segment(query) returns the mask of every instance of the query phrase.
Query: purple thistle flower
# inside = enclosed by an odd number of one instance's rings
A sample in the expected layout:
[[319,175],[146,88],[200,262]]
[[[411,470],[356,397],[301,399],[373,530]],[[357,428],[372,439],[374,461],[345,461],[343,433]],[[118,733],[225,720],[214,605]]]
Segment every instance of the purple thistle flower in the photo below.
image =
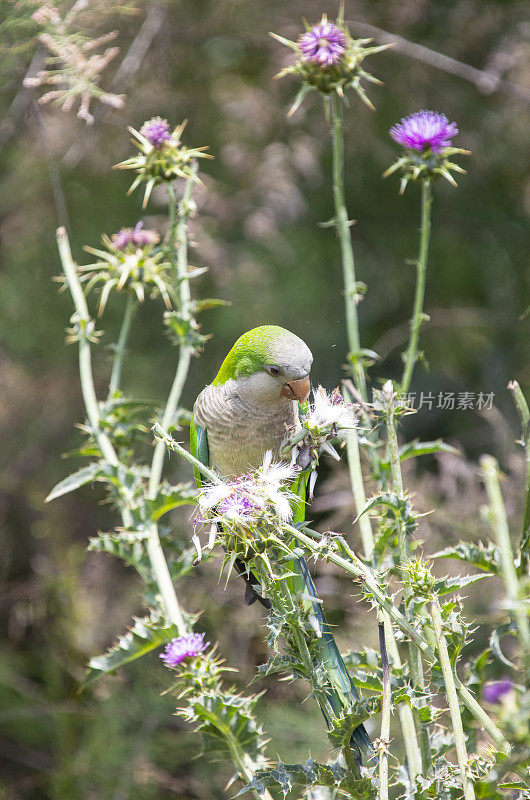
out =
[[445,115],[434,111],[421,110],[402,119],[400,124],[394,125],[390,130],[390,136],[399,144],[408,149],[423,151],[429,149],[436,153],[452,145],[452,138],[458,134],[458,129],[455,122],[449,122]]
[[321,22],[313,26],[309,31],[302,35],[299,41],[299,46],[304,60],[317,64],[323,67],[334,65],[340,61],[345,51],[347,39],[346,33],[336,25],[323,18]]
[[132,243],[139,248],[149,244],[155,244],[160,240],[157,232],[153,230],[143,230],[143,222],[138,222],[133,231],[132,232]]
[[241,492],[236,490],[228,496],[219,504],[218,508],[219,514],[228,518],[249,517],[253,515],[258,509],[249,496]]
[[489,703],[495,704],[499,703],[502,697],[513,689],[513,683],[509,678],[505,678],[498,681],[495,681],[484,685],[482,694],[485,701]]
[[112,235],[112,243],[115,249],[122,251],[126,249],[132,242],[132,230],[129,228],[123,228],[117,233]]
[[169,123],[164,119],[160,117],[154,117],[144,123],[140,131],[141,134],[152,144],[155,149],[159,149],[165,141],[171,141],[171,135],[169,131]]
[[175,668],[186,658],[198,656],[205,650],[209,643],[204,641],[204,633],[193,633],[180,636],[167,644],[165,650],[160,656],[166,666],[170,668]]
[[122,251],[131,246],[138,247],[143,247],[149,244],[155,244],[160,240],[157,232],[153,230],[142,230],[143,226],[143,222],[138,222],[134,229],[128,228],[123,228],[117,233],[112,236],[112,244],[115,249]]

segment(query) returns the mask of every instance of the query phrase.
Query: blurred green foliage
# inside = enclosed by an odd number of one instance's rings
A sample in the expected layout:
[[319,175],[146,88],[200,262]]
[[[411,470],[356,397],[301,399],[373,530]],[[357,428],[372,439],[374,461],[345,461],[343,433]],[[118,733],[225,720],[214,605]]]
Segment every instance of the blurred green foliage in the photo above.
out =
[[[89,536],[111,525],[98,487],[42,506],[50,487],[73,469],[57,457],[77,445],[81,407],[75,349],[62,346],[71,303],[50,281],[59,271],[54,234],[58,221],[69,225],[75,259],[87,263],[81,245],[97,246],[102,235],[145,219],[147,228],[163,224],[165,206],[161,192],[143,215],[138,196],[124,197],[130,177],[109,168],[131,154],[126,127],[158,114],[176,123],[189,118],[183,141],[190,146],[208,145],[215,159],[204,166],[205,191],[199,192],[191,263],[211,269],[194,287],[203,296],[225,297],[233,307],[203,316],[204,332],[214,333],[199,361],[194,361],[184,400],[189,408],[238,334],[254,325],[271,322],[291,328],[305,339],[315,354],[314,382],[337,385],[346,352],[339,253],[334,231],[317,226],[331,216],[329,132],[316,94],[291,119],[284,116],[297,87],[288,79],[272,81],[289,54],[267,34],[271,30],[296,39],[303,15],[312,21],[337,9],[306,1],[213,0],[128,4],[117,14],[116,4],[94,0],[79,19],[93,37],[118,27],[121,53],[103,79],[111,84],[125,54],[139,55],[147,21],[156,29],[135,73],[129,73],[125,109],[99,108],[93,128],[51,106],[40,106],[21,84],[32,59],[41,57],[32,15],[37,3],[1,1],[0,6],[0,161],[0,223],[2,268],[0,274],[0,430],[3,474],[0,485],[0,579],[2,583],[0,673],[0,799],[108,800],[221,796],[230,770],[196,761],[196,740],[171,713],[175,699],[162,695],[166,678],[155,655],[81,696],[76,692],[88,657],[102,651],[141,609],[137,578],[103,555],[84,553]],[[398,376],[411,306],[415,270],[406,261],[416,255],[420,196],[414,185],[400,199],[397,180],[380,177],[397,153],[387,129],[401,117],[423,107],[441,110],[460,127],[457,144],[472,151],[458,189],[436,184],[426,306],[431,319],[420,341],[429,365],[416,368],[414,392],[495,392],[495,409],[490,413],[431,411],[409,417],[405,437],[448,438],[466,457],[434,463],[414,483],[421,511],[438,504],[438,514],[424,523],[433,548],[486,535],[475,515],[482,498],[470,459],[485,450],[495,453],[509,476],[505,488],[510,515],[516,520],[522,470],[512,445],[518,427],[505,384],[513,377],[528,389],[530,204],[528,119],[530,95],[516,97],[502,85],[488,94],[474,83],[418,61],[408,49],[397,47],[371,59],[369,69],[386,84],[371,90],[375,113],[355,101],[346,115],[346,185],[359,278],[369,286],[360,308],[362,345],[378,351],[385,360],[372,368],[373,380]],[[530,85],[530,38],[525,3],[514,0],[422,0],[351,2],[345,4],[353,35],[366,35],[356,22],[374,25],[519,85]],[[205,610],[201,623],[246,684],[265,657],[260,611],[242,608],[240,586],[217,586],[217,564],[211,564],[183,583],[189,610]],[[162,402],[174,367],[175,351],[161,330],[161,305],[147,304],[136,316],[125,380],[130,393]],[[324,757],[309,737],[323,722],[303,699],[303,688],[269,682],[262,718],[283,758]],[[319,581],[334,621],[340,622],[346,606],[345,644],[375,643],[375,625],[330,570]],[[323,476],[320,508],[334,525],[351,526],[352,512],[344,478],[335,470]],[[96,378],[104,387],[109,363],[104,347],[115,339],[124,301],[113,297],[104,316],[105,338],[97,350]],[[495,616],[494,599],[470,590],[470,613]],[[175,529],[187,537],[187,514],[175,513]]]

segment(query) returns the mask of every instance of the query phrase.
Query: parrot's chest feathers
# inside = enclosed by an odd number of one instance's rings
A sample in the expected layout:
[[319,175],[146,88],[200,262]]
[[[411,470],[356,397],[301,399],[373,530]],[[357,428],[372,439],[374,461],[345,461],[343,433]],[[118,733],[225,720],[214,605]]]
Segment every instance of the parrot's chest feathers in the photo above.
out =
[[234,381],[229,381],[219,386],[209,385],[203,390],[197,399],[194,410],[194,424],[206,428],[208,439],[210,464],[224,476],[243,475],[251,469],[259,467],[267,450],[272,450],[273,459],[279,459],[281,442],[285,436],[287,427],[291,427],[297,423],[296,403],[281,397],[275,402],[257,405],[248,403],[236,393]]

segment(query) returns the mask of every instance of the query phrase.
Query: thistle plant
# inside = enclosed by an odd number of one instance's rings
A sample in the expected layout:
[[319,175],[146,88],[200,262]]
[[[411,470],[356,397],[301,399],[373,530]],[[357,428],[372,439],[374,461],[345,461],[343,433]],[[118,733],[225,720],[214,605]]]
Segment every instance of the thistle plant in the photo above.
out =
[[146,183],[142,205],[145,209],[154,187],[164,183],[170,186],[175,179],[182,178],[198,181],[194,165],[199,157],[212,158],[204,152],[205,147],[189,148],[183,145],[181,138],[186,122],[182,123],[171,132],[167,121],[159,117],[155,117],[145,122],[140,131],[129,128],[134,138],[133,142],[139,151],[136,155],[116,165],[117,169],[132,169],[138,174],[129,189],[129,195],[141,184]]
[[289,112],[290,116],[297,110],[308,93],[315,90],[326,96],[344,98],[347,90],[352,89],[366,105],[373,109],[373,105],[367,95],[361,82],[380,83],[378,79],[366,71],[362,65],[366,57],[386,49],[387,45],[379,46],[368,46],[372,39],[353,39],[344,21],[344,7],[342,3],[337,18],[334,22],[328,21],[327,15],[323,14],[320,22],[313,25],[305,23],[305,33],[301,34],[296,43],[274,33],[270,33],[274,38],[291,49],[295,54],[295,60],[293,64],[283,69],[276,77],[280,78],[286,75],[295,75],[303,82]]
[[85,9],[88,3],[75,2],[69,12],[63,16],[57,7],[51,2],[45,2],[33,13],[32,18],[42,29],[39,39],[49,52],[46,68],[38,72],[36,76],[25,79],[24,86],[34,88],[46,87],[47,91],[41,95],[38,102],[42,104],[53,103],[59,105],[63,111],[68,112],[79,102],[77,117],[85,121],[89,126],[94,123],[94,117],[90,109],[92,100],[116,108],[123,108],[125,96],[104,90],[101,86],[102,73],[119,53],[120,47],[106,47],[101,54],[94,52],[116,39],[119,31],[113,30],[94,39],[81,30],[76,30],[75,22],[79,12]]
[[441,176],[454,186],[457,186],[451,172],[466,173],[459,165],[450,160],[454,154],[469,154],[468,150],[452,147],[452,138],[458,134],[456,123],[448,121],[446,115],[431,111],[421,111],[407,117],[390,129],[390,136],[405,148],[405,153],[384,173],[385,177],[397,171],[401,172],[400,194],[404,193],[409,181],[419,181],[421,185],[421,214],[419,254],[416,262],[417,274],[413,314],[410,324],[410,335],[408,347],[404,357],[404,370],[401,382],[401,391],[406,394],[410,388],[414,367],[419,357],[418,344],[421,324],[429,318],[423,311],[429,243],[431,227],[432,182]]
[[[164,238],[138,224],[103,239],[104,250],[86,248],[99,259],[80,268],[74,264],[64,229],[57,234],[64,276],[75,307],[68,339],[78,344],[81,386],[87,417],[82,429],[88,438],[78,452],[90,458],[89,464],[59,483],[49,500],[95,480],[103,483],[119,515],[113,529],[94,538],[91,548],[114,555],[136,568],[144,583],[147,614],[107,654],[92,659],[85,685],[158,647],[180,705],[176,712],[199,731],[210,753],[230,758],[242,790],[268,800],[301,791],[362,800],[403,796],[420,800],[525,798],[530,788],[527,772],[530,752],[528,670],[529,626],[524,570],[527,557],[528,521],[525,511],[521,541],[514,554],[495,461],[487,456],[480,462],[488,500],[486,515],[496,542],[482,547],[464,542],[437,553],[425,553],[421,543],[421,520],[403,478],[403,460],[451,449],[442,442],[400,444],[400,421],[409,411],[402,395],[410,386],[417,358],[425,289],[432,181],[462,170],[451,162],[456,125],[435,112],[419,112],[392,129],[391,136],[405,147],[405,155],[388,171],[403,170],[403,180],[422,183],[422,223],[416,295],[402,382],[386,381],[368,397],[366,369],[376,355],[360,346],[358,305],[366,287],[356,281],[349,218],[345,203],[342,113],[347,88],[369,105],[360,81],[373,79],[361,66],[365,57],[380,50],[350,36],[341,11],[334,23],[324,17],[293,42],[275,36],[295,52],[295,63],[284,71],[303,80],[292,111],[310,90],[321,92],[332,135],[334,227],[339,239],[345,295],[348,365],[342,392],[318,387],[308,401],[311,354],[305,343],[297,338],[305,366],[287,379],[282,359],[272,362],[259,346],[249,349],[238,340],[209,389],[242,380],[278,379],[283,399],[300,402],[275,456],[267,450],[262,463],[229,475],[199,455],[210,447],[197,417],[179,406],[193,355],[199,355],[207,339],[197,323],[197,313],[221,301],[194,299],[189,283],[202,272],[188,265],[188,220],[197,211],[192,194],[199,185],[198,162],[205,152],[182,144],[183,124],[172,129],[166,120],[155,116],[132,134],[137,153],[117,166],[137,172],[130,191],[144,183],[144,207],[156,185],[167,189],[168,229]],[[222,555],[222,571],[240,573],[267,611],[269,658],[258,669],[256,680],[273,674],[303,681],[322,713],[331,760],[292,764],[270,760],[259,715],[259,695],[244,694],[226,682],[227,666],[195,627],[197,616],[183,609],[176,589],[179,579],[217,551]],[[141,403],[124,392],[123,372],[129,335],[137,302],[163,302],[161,319],[180,351],[164,411],[154,421],[141,416]],[[340,653],[307,565],[335,565],[376,612],[380,652],[366,647]],[[345,444],[364,553],[360,557],[343,532],[315,530],[305,519],[305,500],[312,497],[320,461],[326,455],[338,460]],[[462,591],[469,585],[496,576],[502,579],[506,600],[489,650],[468,660],[474,625],[465,615]],[[128,295],[105,400],[98,401],[92,373],[92,346],[102,338],[88,309],[96,299],[100,314],[121,292]],[[172,484],[162,478],[167,448],[193,467],[197,483]],[[183,504],[196,507],[189,539],[182,542],[164,516]],[[482,573],[440,577],[438,566],[448,557],[480,567]],[[528,451],[528,406],[515,382],[512,387],[523,426],[523,442]],[[398,710],[404,755],[389,736],[392,710]],[[151,424],[156,441],[150,466],[141,461],[137,445],[149,443]],[[192,453],[172,436],[190,419]],[[504,634],[516,638],[510,662],[498,644]],[[361,454],[371,469],[373,496],[367,497]],[[497,681],[492,658],[502,661],[505,677]],[[267,339],[282,329],[262,325],[259,335]]]
[[[346,438],[351,481],[365,555],[383,585],[396,581],[401,585],[403,619],[381,601],[379,605],[380,626],[383,630],[378,689],[382,697],[394,671],[407,674],[407,684],[415,699],[398,707],[407,759],[398,779],[408,796],[438,797],[442,780],[446,796],[475,797],[474,785],[492,789],[499,763],[506,762],[506,773],[515,768],[523,782],[511,784],[524,792],[525,781],[518,766],[529,755],[505,758],[511,747],[501,731],[455,674],[456,659],[467,642],[459,597],[446,604],[438,598],[476,580],[478,576],[465,576],[458,580],[435,581],[416,554],[420,546],[413,536],[419,524],[403,484],[400,459],[445,448],[442,442],[399,446],[397,435],[398,416],[409,411],[389,380],[380,392],[374,391],[373,404],[367,403],[365,368],[378,356],[360,347],[357,306],[367,287],[356,282],[349,219],[344,200],[344,175],[341,92],[329,83],[320,85],[328,118],[332,117],[334,218],[330,222],[337,230],[340,242],[345,292],[349,371],[353,380],[344,382],[344,397],[359,400],[365,429],[376,428],[367,437],[352,429]],[[422,321],[430,227],[431,183],[440,176],[455,185],[451,172],[465,172],[451,157],[469,152],[452,146],[452,139],[458,132],[456,125],[437,112],[418,112],[391,129],[391,136],[405,148],[405,153],[386,173],[402,170],[401,192],[411,180],[422,183],[422,217],[416,291],[409,344],[404,358],[405,368],[398,390],[404,393],[409,389],[418,355],[419,332]],[[291,114],[315,84],[302,68],[304,58],[322,71],[342,60],[346,33],[323,20],[321,26],[306,31],[296,46],[279,38],[297,52],[298,61],[284,72],[298,74],[306,83],[297,95]],[[483,760],[466,752],[466,738],[474,738],[466,714],[462,716],[456,696],[493,739],[499,752]],[[447,696],[458,763],[453,767],[443,756],[439,715],[430,700],[441,691]],[[389,797],[388,712],[383,711],[380,744],[379,797]],[[393,626],[404,632],[403,621],[426,632],[427,650],[409,630],[409,660],[404,665]],[[366,498],[359,443],[366,445],[372,473],[381,490],[370,500]],[[359,653],[353,662],[356,666],[370,662],[366,654]],[[526,659],[525,629],[521,638],[522,660]],[[514,604],[522,624],[520,599]],[[505,572],[515,573],[508,565],[513,556],[505,561]],[[388,675],[386,648],[390,655],[390,677]],[[385,510],[377,517],[372,516],[377,507]],[[513,599],[516,595],[512,578],[510,593]],[[386,439],[379,436],[384,422]],[[523,427],[529,416],[522,411]],[[378,596],[372,591],[368,595],[372,600]]]
[[[88,439],[76,454],[91,458],[90,463],[59,483],[49,495],[49,501],[92,481],[104,482],[111,502],[119,510],[121,524],[91,540],[91,549],[114,555],[135,568],[145,583],[146,618],[136,620],[130,630],[104,655],[91,659],[84,686],[165,644],[161,659],[176,675],[175,689],[186,703],[178,712],[202,731],[215,753],[222,751],[233,759],[235,777],[251,783],[256,769],[268,764],[264,753],[266,739],[252,714],[259,697],[237,693],[222,680],[226,670],[204,641],[204,634],[193,632],[194,616],[183,610],[175,590],[175,582],[190,572],[196,559],[194,544],[178,541],[160,519],[178,506],[195,504],[196,493],[189,483],[172,484],[162,479],[165,445],[156,445],[149,468],[139,461],[138,445],[145,446],[150,426],[142,423],[141,412],[145,415],[146,402],[125,396],[122,386],[122,375],[135,304],[160,298],[173,310],[162,319],[179,347],[178,363],[161,422],[172,431],[186,415],[179,405],[192,354],[198,354],[205,339],[194,316],[204,308],[222,304],[221,300],[193,301],[189,282],[204,271],[188,267],[188,217],[196,212],[191,193],[198,182],[196,161],[189,156],[184,188],[180,200],[168,178],[169,229],[163,243],[155,231],[143,229],[142,222],[103,239],[106,250],[86,249],[100,258],[97,263],[79,267],[74,264],[65,230],[58,230],[57,239],[65,281],[76,307],[68,340],[79,344],[80,380],[88,420],[81,426]],[[102,332],[97,335],[88,304],[97,289],[101,289],[98,305],[101,314],[114,289],[127,292],[126,308],[111,370],[107,400],[98,402],[92,371],[91,343],[99,342]]]
[[124,289],[139,302],[145,302],[146,290],[152,296],[159,293],[168,309],[172,307],[170,295],[172,288],[170,278],[171,262],[165,259],[164,249],[155,247],[159,241],[159,234],[153,230],[143,230],[143,222],[138,222],[134,229],[124,228],[110,238],[103,234],[102,239],[105,250],[84,246],[86,251],[98,257],[98,261],[92,264],[85,265],[80,269],[82,282],[86,282],[86,291],[89,292],[96,287],[100,288],[100,298],[98,310],[98,317],[103,314],[110,294],[113,289],[119,291]]

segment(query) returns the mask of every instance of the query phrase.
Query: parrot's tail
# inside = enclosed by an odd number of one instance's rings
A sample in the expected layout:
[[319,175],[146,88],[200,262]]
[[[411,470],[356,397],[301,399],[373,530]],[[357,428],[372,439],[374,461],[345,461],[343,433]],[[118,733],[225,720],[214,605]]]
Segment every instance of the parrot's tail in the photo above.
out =
[[[315,621],[320,629],[319,645],[317,651],[319,661],[323,664],[329,679],[330,687],[326,697],[334,711],[339,715],[346,712],[360,697],[343,660],[333,635],[323,613],[314,584],[305,559],[301,558],[295,562],[295,568],[304,584],[300,587],[305,595],[316,599],[312,604]],[[367,730],[362,723],[353,731],[351,739],[351,747],[354,752],[359,754],[358,762],[360,762],[360,752],[373,753],[373,747]],[[328,725],[327,715],[323,712]]]

